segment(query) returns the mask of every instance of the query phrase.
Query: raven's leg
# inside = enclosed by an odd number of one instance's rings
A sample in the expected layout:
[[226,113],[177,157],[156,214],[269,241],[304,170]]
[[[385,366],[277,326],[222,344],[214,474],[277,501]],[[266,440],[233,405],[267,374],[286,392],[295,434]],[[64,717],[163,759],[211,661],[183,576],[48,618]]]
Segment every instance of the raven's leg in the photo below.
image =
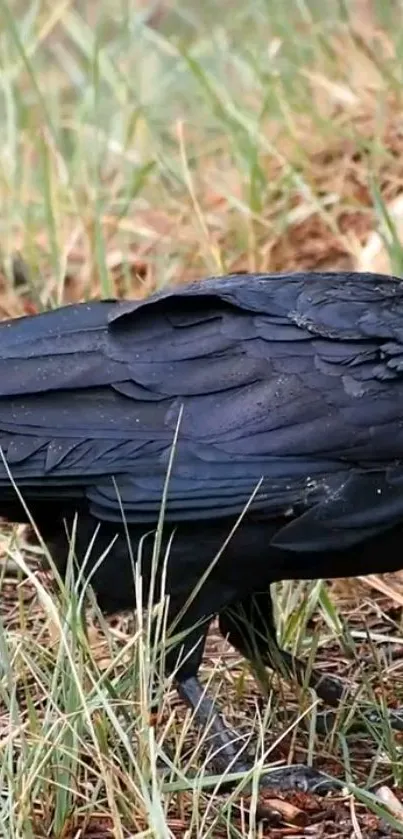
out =
[[[206,740],[211,750],[209,761],[211,768],[218,774],[236,773],[249,774],[255,764],[244,756],[245,746],[238,735],[225,724],[219,710],[198,679],[198,671],[201,663],[208,627],[208,621],[195,627],[195,621],[191,619],[191,611],[176,627],[175,634],[180,632],[182,637],[177,647],[169,651],[165,658],[165,665],[168,672],[175,673],[176,685],[179,696],[193,711],[195,722],[203,729],[208,728],[208,736]],[[302,765],[294,765],[269,772],[260,778],[260,785],[276,789],[294,789],[315,792],[324,792],[334,787],[338,788],[339,784],[318,771]],[[193,626],[184,638],[183,630]],[[180,663],[178,667],[178,651]]]
[[346,693],[346,688],[342,681],[336,677],[326,676],[316,669],[308,670],[307,665],[299,659],[279,647],[276,636],[272,602],[270,591],[255,594],[236,603],[221,613],[219,617],[220,631],[241,654],[254,664],[260,660],[264,665],[278,672],[284,677],[288,679],[295,677],[300,685],[312,687],[319,697],[329,705],[336,707]]
[[[236,603],[219,615],[220,632],[227,637],[231,644],[259,670],[259,662],[277,671],[284,677],[288,679],[295,677],[299,684],[310,687],[316,691],[317,696],[330,706],[337,707],[348,692],[348,688],[340,678],[325,675],[315,668],[309,669],[305,663],[281,649],[277,643],[271,595],[269,591],[255,594]],[[334,723],[335,715],[330,712],[318,715],[318,730],[324,732],[329,731]],[[403,712],[390,710],[389,715],[390,726],[398,730],[403,730]],[[360,715],[369,723],[376,724],[381,722],[382,715],[375,710],[365,710]],[[357,719],[354,723],[354,728],[363,728]]]

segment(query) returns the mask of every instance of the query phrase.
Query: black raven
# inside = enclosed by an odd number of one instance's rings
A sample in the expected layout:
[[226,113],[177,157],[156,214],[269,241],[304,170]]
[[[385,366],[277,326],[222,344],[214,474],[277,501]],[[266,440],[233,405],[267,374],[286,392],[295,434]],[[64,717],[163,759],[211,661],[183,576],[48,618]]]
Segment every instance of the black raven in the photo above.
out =
[[[89,559],[88,570],[101,609],[110,612],[135,606],[131,553],[135,558],[141,543],[143,587],[149,586],[154,542],[143,535],[155,530],[168,473],[162,556],[169,542],[166,576],[170,619],[182,615],[175,631],[190,630],[182,638],[182,661],[175,672],[179,693],[194,709],[201,724],[212,714],[217,768],[244,772],[248,767],[232,735],[199,684],[198,672],[209,622],[218,614],[221,631],[251,661],[258,653],[268,665],[276,665],[276,643],[269,587],[272,582],[291,579],[351,576],[402,568],[401,550],[403,531],[403,281],[364,273],[233,274],[163,291],[146,300],[90,302],[0,323],[0,515],[13,521],[26,520],[15,484],[63,573],[68,553],[66,531],[79,513],[74,552],[82,560],[96,529],[98,557],[118,535],[101,566]],[[312,789],[326,788],[325,776],[309,767],[297,766],[268,773],[267,784]],[[335,705],[344,691],[340,682],[312,673],[311,682],[321,697]],[[304,665],[277,650],[283,665],[303,681]],[[166,666],[171,672],[177,663],[177,651],[167,653]],[[187,609],[183,608],[195,588],[196,592]]]

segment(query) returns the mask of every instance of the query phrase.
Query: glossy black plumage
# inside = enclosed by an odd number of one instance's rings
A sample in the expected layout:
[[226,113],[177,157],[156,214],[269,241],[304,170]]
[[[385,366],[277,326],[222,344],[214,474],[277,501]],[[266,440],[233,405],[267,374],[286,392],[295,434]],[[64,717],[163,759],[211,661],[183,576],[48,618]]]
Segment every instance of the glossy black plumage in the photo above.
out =
[[[163,293],[147,301],[130,303],[108,302],[85,304],[0,324],[0,442],[16,481],[35,497],[58,485],[80,487],[95,514],[104,520],[122,519],[111,475],[115,474],[128,522],[155,521],[181,404],[184,408],[171,478],[166,516],[172,521],[240,513],[262,480],[251,507],[277,517],[296,507],[292,528],[280,529],[276,543],[313,550],[315,532],[325,548],[335,546],[334,525],[340,520],[346,546],[399,519],[403,511],[403,467],[397,460],[403,450],[403,364],[402,339],[403,291],[400,281],[368,275],[299,274],[226,277]],[[1,469],[1,487],[8,481]]]
[[[243,511],[250,504],[239,527],[191,608],[187,625],[216,613],[227,614],[228,608],[247,601],[276,579],[352,575],[401,567],[400,547],[403,513],[403,284],[399,279],[366,274],[297,274],[287,275],[234,275],[165,291],[142,302],[92,302],[0,324],[0,445],[13,477],[49,543],[57,546],[57,562],[62,562],[63,519],[81,513],[77,539],[81,556],[98,521],[102,524],[98,537],[100,548],[118,531],[120,538],[92,581],[104,610],[133,606],[134,596],[122,518],[123,508],[135,554],[142,535],[157,521],[174,435],[178,432],[165,509],[166,540],[177,527],[170,552],[168,582],[173,616],[193,589]],[[23,518],[5,463],[0,463],[0,514],[16,519]],[[182,680],[196,675],[203,645],[178,674]],[[153,548],[145,546],[145,577]]]

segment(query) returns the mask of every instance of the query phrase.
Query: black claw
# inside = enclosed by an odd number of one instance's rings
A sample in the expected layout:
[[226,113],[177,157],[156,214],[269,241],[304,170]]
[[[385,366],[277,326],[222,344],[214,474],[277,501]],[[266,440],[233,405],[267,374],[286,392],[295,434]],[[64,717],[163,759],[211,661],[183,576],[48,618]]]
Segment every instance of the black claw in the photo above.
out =
[[[403,731],[403,710],[387,710],[385,714],[375,709],[371,710],[366,709],[357,712],[348,724],[348,731],[354,733],[359,733],[367,730],[367,725],[380,726],[388,721],[391,728],[396,731]],[[338,720],[338,713],[331,711],[324,711],[317,714],[316,727],[316,732],[322,735],[326,735],[332,732]]]
[[[387,722],[394,731],[403,731],[403,709],[393,710],[389,709],[383,713],[379,710],[374,709],[372,710],[356,708],[357,710],[352,718],[348,722],[347,727],[348,733],[361,733],[367,731],[367,725],[380,726]],[[330,710],[317,711],[315,726],[315,732],[321,736],[326,736],[330,734],[334,731],[336,725],[340,724],[340,713]],[[278,712],[279,718],[289,722],[289,717],[287,713]],[[307,725],[307,719],[304,724]]]
[[275,788],[282,790],[294,790],[316,794],[322,794],[340,788],[340,782],[312,768],[297,764],[291,766],[273,770],[267,773],[261,778],[260,783],[261,787]]
[[389,710],[390,725],[393,729],[397,731],[403,731],[403,709],[399,709],[395,711]]

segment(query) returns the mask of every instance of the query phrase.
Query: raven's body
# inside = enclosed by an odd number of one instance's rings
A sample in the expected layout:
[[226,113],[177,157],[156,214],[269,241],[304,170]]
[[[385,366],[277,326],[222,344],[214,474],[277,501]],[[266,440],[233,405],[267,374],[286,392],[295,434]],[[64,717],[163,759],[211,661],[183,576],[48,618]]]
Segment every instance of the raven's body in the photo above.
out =
[[[267,589],[275,580],[348,576],[402,568],[401,543],[403,532],[403,283],[393,278],[352,274],[235,275],[164,292],[143,302],[94,302],[0,324],[0,445],[16,484],[62,571],[67,553],[65,528],[79,512],[75,551],[82,559],[99,522],[93,554],[94,563],[118,532],[118,539],[91,580],[103,610],[111,611],[134,606],[133,574],[127,543],[128,532],[134,557],[141,543],[144,580],[150,572],[154,536],[142,537],[156,527],[171,455],[161,557],[169,541],[167,583],[172,617],[180,610],[241,517],[239,524],[188,611],[184,627],[219,613],[222,628],[243,652],[248,652],[226,609],[242,606],[250,618],[249,631],[253,631],[252,597],[260,592],[270,632],[272,621]],[[0,515],[16,521],[25,519],[5,465],[0,463]],[[197,676],[203,646],[201,642],[177,673],[182,683]],[[189,635],[188,650],[195,646],[194,634]],[[203,639],[207,623],[195,636]]]

